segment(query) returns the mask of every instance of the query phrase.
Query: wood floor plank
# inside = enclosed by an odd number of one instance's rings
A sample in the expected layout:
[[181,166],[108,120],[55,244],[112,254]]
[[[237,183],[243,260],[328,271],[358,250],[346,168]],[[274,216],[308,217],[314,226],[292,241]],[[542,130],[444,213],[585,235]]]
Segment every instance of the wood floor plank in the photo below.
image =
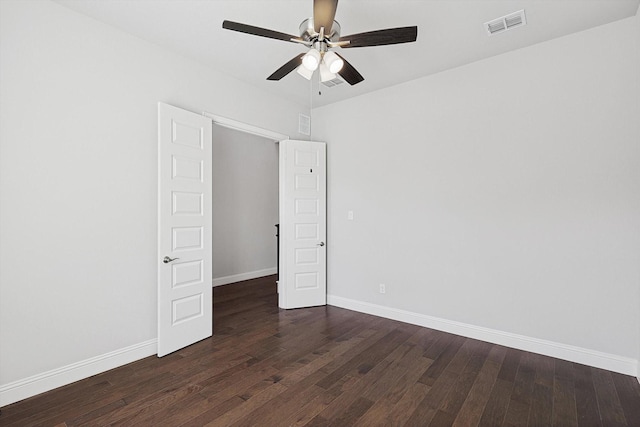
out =
[[434,332],[425,343],[425,347],[423,356],[432,360],[436,360],[438,357],[447,347],[454,338],[454,336],[450,334],[445,333],[441,331],[434,331]]
[[528,425],[533,427],[542,425],[549,426],[552,424],[553,401],[554,366],[553,359],[539,355],[531,355],[535,368],[535,372],[533,388],[528,419]]
[[416,382],[408,388],[407,392],[401,397],[387,416],[386,421],[383,425],[400,426],[405,426],[412,415],[416,410],[420,404],[425,398],[431,387],[419,382]]
[[535,378],[534,382],[549,388],[553,387],[555,372],[555,366],[554,359],[546,356],[540,355],[534,355],[535,371]]
[[587,427],[596,426],[602,426],[597,404],[597,399],[590,367],[578,364],[574,364],[576,405],[578,425]]
[[[437,377],[424,397],[407,421],[407,426],[425,426],[429,424],[435,416],[439,408],[447,397],[454,385],[456,378],[456,374],[445,370]],[[419,382],[422,382],[422,376]]]
[[[392,362],[398,355],[407,354],[403,351],[393,351],[388,358],[381,360],[369,371],[363,374],[351,373],[344,377],[350,380],[343,386],[334,385],[335,393],[339,396],[320,413],[320,417],[331,420],[337,417],[349,407],[355,401],[364,396],[368,396],[377,399],[380,395],[381,389],[387,385],[389,381],[388,372],[391,370]],[[395,356],[390,356],[396,353],[399,353]]]
[[450,361],[446,368],[450,371],[458,374],[462,373],[467,364],[474,354],[474,346],[477,341],[469,339],[465,339],[462,343],[458,350]]
[[363,374],[367,372],[380,360],[387,356],[390,350],[401,344],[409,338],[411,334],[402,330],[394,329],[368,347],[363,349],[360,353],[356,355],[350,360],[329,374],[318,383],[318,386],[326,389],[330,387],[337,381],[345,375],[352,372],[356,372]]
[[161,358],[153,356],[1,408],[0,426],[88,426],[111,425],[160,426],[253,426],[270,427],[293,426],[481,426],[640,426],[640,385],[635,378],[442,332],[330,306],[293,310],[278,310],[275,277],[271,276],[214,288],[214,336]]
[[193,413],[201,413],[205,411],[205,408],[210,407],[207,399],[197,394],[192,394],[179,402],[179,404],[169,406],[154,413],[150,414],[148,418],[144,420],[145,424],[139,424],[142,425],[152,425],[155,427],[163,427],[161,426],[173,427],[181,425],[193,418]]
[[380,374],[376,374],[375,380],[371,382],[371,386],[367,387],[363,392],[361,396],[374,402],[379,400],[395,385],[402,375],[407,369],[407,364],[416,362],[421,355],[417,352],[411,352],[414,347],[405,343],[398,347],[385,358],[379,365],[384,366],[383,370]]
[[574,427],[578,425],[574,382],[573,363],[557,359],[554,362],[555,366],[553,392],[552,426],[561,427]]
[[427,385],[432,385],[436,381],[452,360],[466,339],[455,335],[451,340],[447,342],[448,345],[444,348],[440,354],[436,357],[431,365],[419,380]]
[[623,409],[628,426],[640,426],[640,383],[633,377],[615,373],[612,373],[612,378],[618,394],[621,405]]
[[335,427],[351,426],[372,406],[373,402],[360,396],[360,398],[358,398],[350,405],[336,417],[331,420],[330,426]]
[[65,422],[66,426],[77,426],[82,425],[88,423],[93,423],[95,419],[99,418],[111,412],[123,407],[127,404],[124,400],[120,399],[121,400],[114,401],[101,406],[98,408],[85,413],[80,416]]
[[493,386],[479,421],[478,425],[484,427],[489,427],[502,426],[509,406],[511,393],[513,389],[513,383],[503,379],[497,378]]
[[[314,397],[294,412],[287,418],[283,420],[282,425],[293,427],[310,425],[313,421],[337,396],[329,391],[323,389],[317,386],[311,386],[315,390],[313,393]],[[315,423],[327,421],[320,418]]]
[[553,388],[546,385],[534,382],[529,414],[528,417],[528,425],[532,427],[539,426],[548,426],[552,425],[553,392]]
[[603,425],[610,426],[627,426],[627,421],[621,404],[610,372],[600,369],[593,368],[591,371],[600,415]]
[[[197,385],[188,385],[172,390],[163,392],[162,394],[150,402],[146,402],[141,405],[135,405],[135,410],[129,412],[127,416],[109,423],[111,426],[132,425],[153,425],[157,423],[151,422],[155,414],[169,407],[180,405],[183,400],[193,394],[195,394],[202,388]],[[95,425],[95,421],[91,421],[86,424],[90,426]]]
[[456,416],[442,410],[438,410],[433,418],[429,424],[429,427],[448,427],[452,425]]
[[316,372],[298,383],[291,386],[265,404],[248,414],[231,426],[237,427],[270,426],[279,426],[283,418],[288,417],[300,407],[303,402],[308,402],[317,396],[317,387],[313,387],[323,375],[320,371]]
[[[366,427],[390,425],[398,419],[390,418],[391,414],[398,403],[407,393],[433,361],[422,356],[422,351],[420,347],[415,347],[406,356],[403,360],[402,364],[411,360],[411,366],[406,366],[404,375],[403,373],[392,386],[385,390],[381,388],[370,388],[385,392],[382,396],[376,400],[374,404],[358,421],[354,426]],[[420,396],[424,397],[428,388],[421,388],[424,393]],[[413,401],[410,397],[408,401]],[[371,394],[368,395],[373,398]]]
[[504,425],[509,426],[527,426],[533,392],[535,377],[535,372],[534,355],[525,352],[520,359],[506,415],[505,416]]
[[525,353],[519,350],[509,348],[505,357],[505,358],[498,376],[499,379],[504,380],[510,382],[514,382],[518,369],[520,362],[520,358]]
[[459,427],[466,427],[479,423],[490,396],[506,353],[506,348],[499,346],[492,346],[484,363],[466,398],[458,412],[452,426]]
[[322,369],[326,372],[331,370],[330,366],[334,364],[339,360],[346,360],[350,359],[349,354],[358,350],[364,340],[375,338],[375,331],[371,329],[366,329],[348,341],[334,342],[327,343],[307,356],[308,362],[303,364],[297,363],[293,364],[298,368],[284,378],[282,382],[286,385],[295,384],[312,373]]
[[[440,406],[439,411],[445,412],[451,416],[451,425],[455,419],[466,399],[473,385],[483,366],[490,349],[491,345],[484,343],[478,343],[474,342],[474,349],[467,363],[459,374],[451,391],[447,398]],[[456,372],[451,365],[449,368],[451,372]],[[444,419],[441,414],[440,418]]]
[[196,426],[201,426],[205,425],[209,427],[213,427],[217,426],[222,427],[228,426],[238,421],[254,410],[262,406],[279,394],[286,390],[286,386],[279,383],[272,383],[268,387],[261,391],[248,397],[243,395],[238,396],[245,402],[226,412],[222,415],[217,417],[211,417],[211,421],[206,423],[204,421],[208,421],[209,416],[205,415],[191,421],[190,424]]

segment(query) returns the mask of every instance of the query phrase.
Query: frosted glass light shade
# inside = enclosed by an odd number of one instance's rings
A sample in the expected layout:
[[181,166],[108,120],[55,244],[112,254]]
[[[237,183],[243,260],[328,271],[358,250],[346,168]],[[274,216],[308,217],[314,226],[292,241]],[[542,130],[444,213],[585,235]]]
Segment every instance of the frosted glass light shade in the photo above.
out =
[[312,48],[303,56],[302,61],[302,65],[307,69],[311,71],[315,71],[318,67],[320,63],[321,59],[320,53],[316,49]]
[[344,61],[335,53],[331,51],[327,51],[324,55],[323,61],[326,65],[331,73],[336,73],[340,71],[344,65]]
[[319,68],[320,72],[320,76],[321,82],[324,82],[332,80],[336,78],[336,74],[332,73],[327,65],[324,62],[320,64]]
[[312,80],[311,79],[313,75],[314,71],[309,70],[305,67],[302,65],[300,65],[297,69],[297,73],[299,74],[308,80]]

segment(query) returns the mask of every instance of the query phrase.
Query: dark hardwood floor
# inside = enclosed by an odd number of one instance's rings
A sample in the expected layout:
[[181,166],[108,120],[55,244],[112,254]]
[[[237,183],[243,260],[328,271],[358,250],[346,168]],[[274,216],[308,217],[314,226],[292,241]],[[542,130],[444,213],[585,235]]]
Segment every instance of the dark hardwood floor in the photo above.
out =
[[196,426],[452,426],[640,426],[640,386],[635,378],[564,361],[333,307],[281,311],[277,307],[275,276],[214,288],[214,336],[163,358],[150,357],[2,408],[0,426],[77,426],[81,425]]

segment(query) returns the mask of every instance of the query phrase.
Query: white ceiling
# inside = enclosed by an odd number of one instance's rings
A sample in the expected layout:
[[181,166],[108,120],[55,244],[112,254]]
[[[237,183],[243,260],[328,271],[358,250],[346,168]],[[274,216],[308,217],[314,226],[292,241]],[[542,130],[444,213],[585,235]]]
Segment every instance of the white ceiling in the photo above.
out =
[[[249,84],[307,106],[317,107],[541,42],[635,15],[637,11],[640,0],[383,0],[340,0],[335,20],[342,25],[342,35],[393,27],[418,25],[418,42],[400,45],[337,50],[365,77],[364,81],[355,86],[344,83],[335,87],[322,89],[322,96],[318,95],[318,82],[312,84],[294,72],[276,83],[265,78],[286,62],[304,50],[304,46],[221,29],[225,19],[296,35],[301,22],[312,15],[312,0],[54,0],[60,4],[221,71]],[[528,25],[488,37],[482,23],[524,8]]]

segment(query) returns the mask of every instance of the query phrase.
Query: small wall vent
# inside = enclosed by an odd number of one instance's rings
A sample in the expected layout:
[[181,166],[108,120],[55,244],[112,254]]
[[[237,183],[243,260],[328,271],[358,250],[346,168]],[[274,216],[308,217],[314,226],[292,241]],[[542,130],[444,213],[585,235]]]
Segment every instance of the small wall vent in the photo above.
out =
[[309,116],[303,114],[299,114],[299,133],[305,135],[310,135],[310,132],[311,120]]
[[499,33],[521,26],[526,25],[526,18],[524,9],[519,11],[518,11],[493,20],[485,23],[484,25],[489,35],[493,35]]

